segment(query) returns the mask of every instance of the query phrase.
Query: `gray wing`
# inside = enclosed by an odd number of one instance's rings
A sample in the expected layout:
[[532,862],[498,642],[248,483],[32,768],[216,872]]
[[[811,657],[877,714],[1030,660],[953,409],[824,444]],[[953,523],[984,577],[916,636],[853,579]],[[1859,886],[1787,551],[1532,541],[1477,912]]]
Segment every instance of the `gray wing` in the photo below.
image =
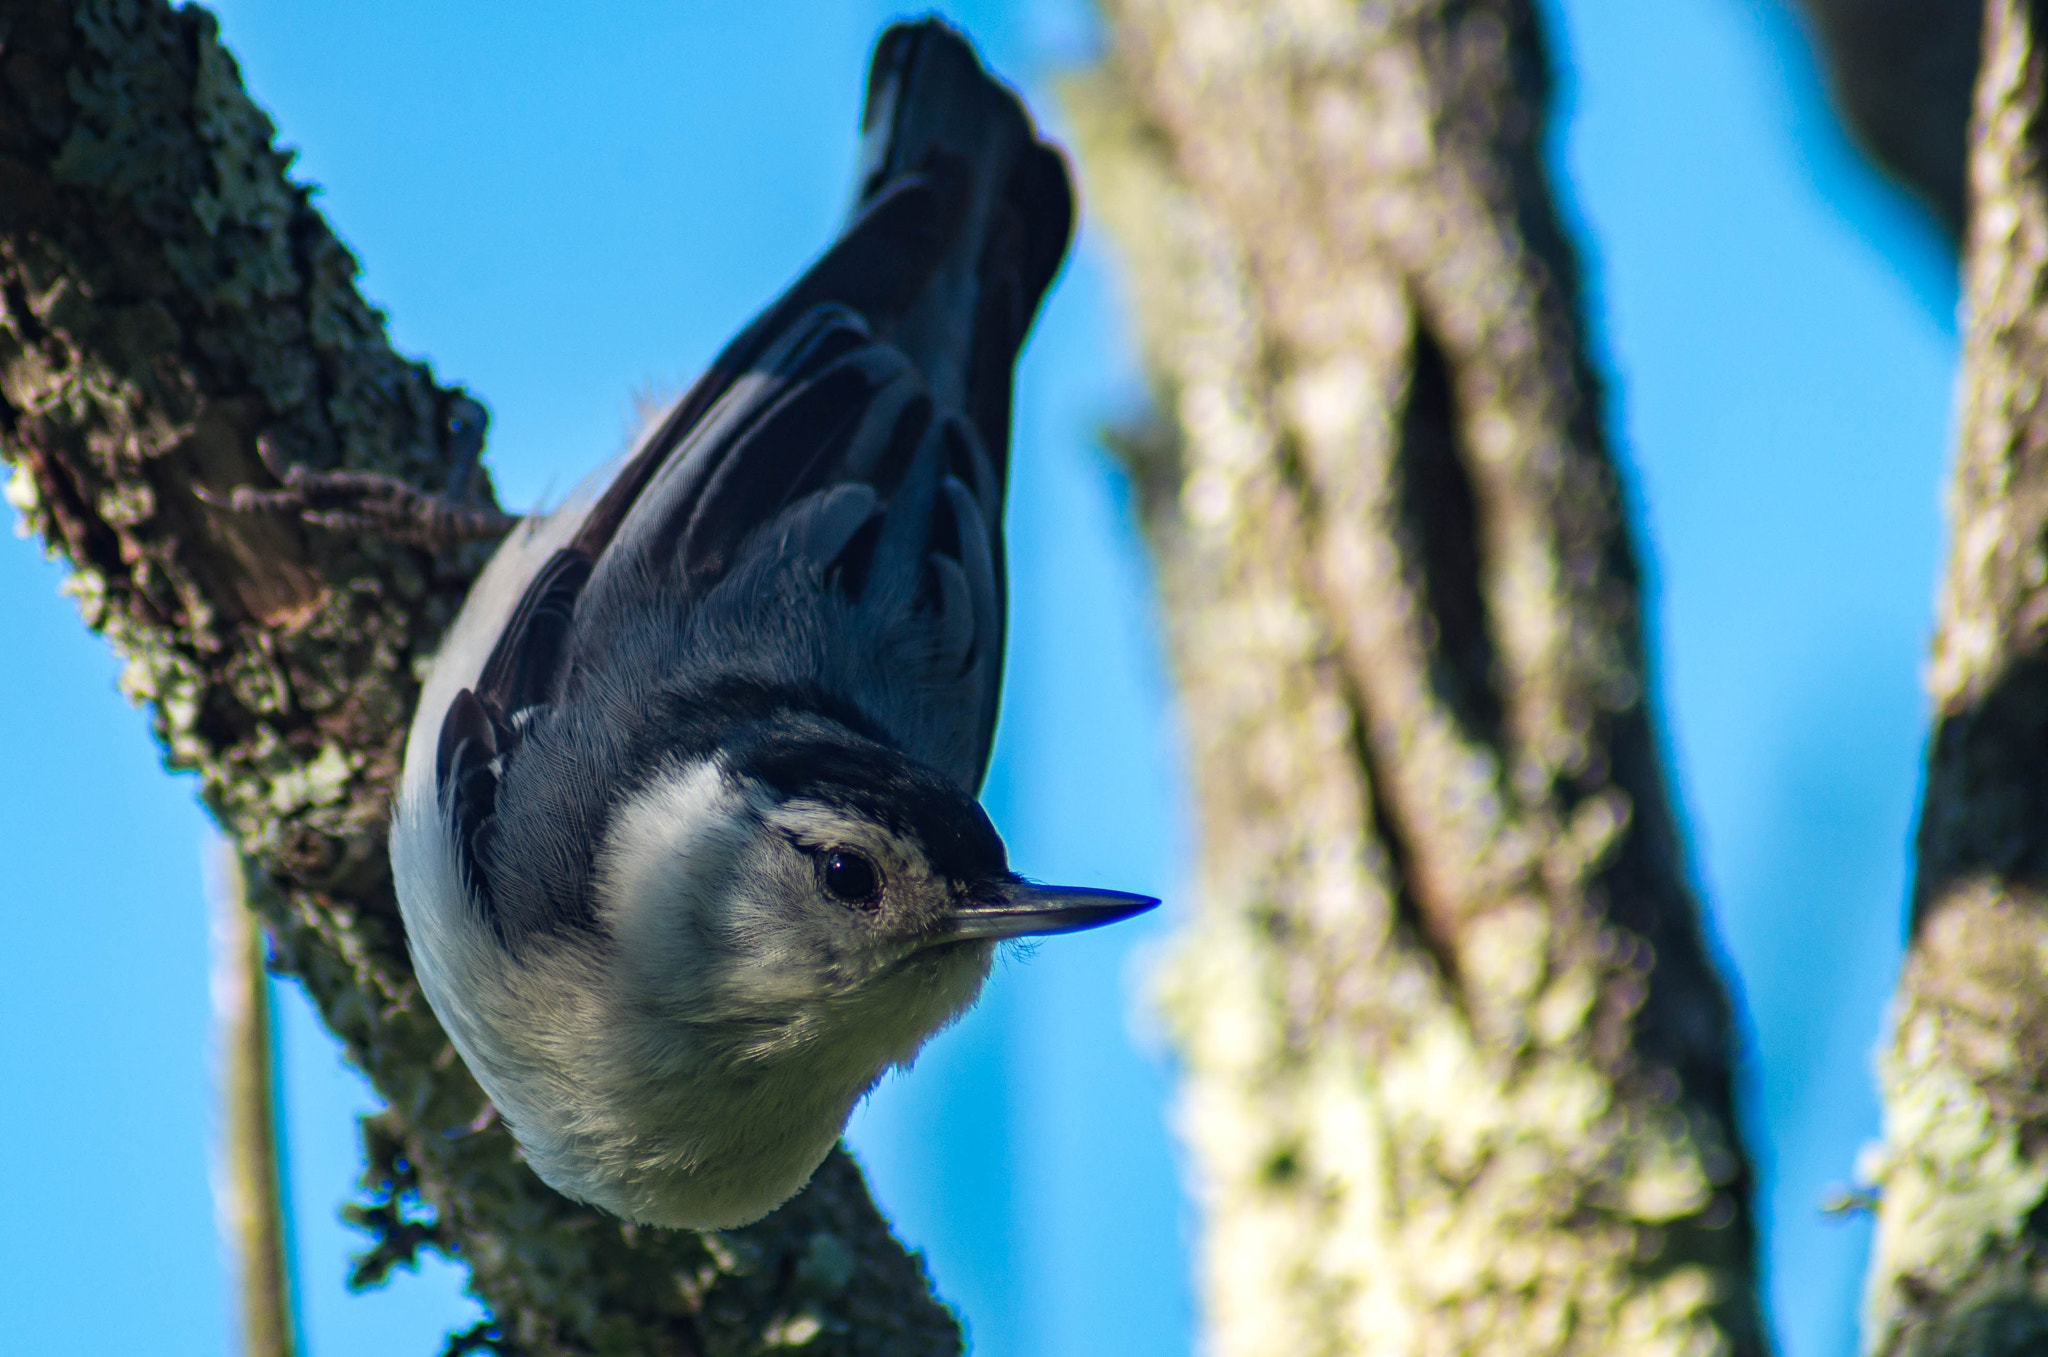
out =
[[[651,606],[680,617],[713,601],[735,608],[733,576],[766,557],[803,568],[828,597],[819,606],[864,631],[888,673],[882,688],[913,695],[864,715],[970,791],[981,783],[992,739],[1004,652],[1003,516],[1014,360],[1065,251],[1072,224],[1072,194],[1062,158],[1037,138],[1015,95],[988,77],[963,39],[935,20],[894,27],[879,41],[870,75],[856,212],[838,240],[793,286],[734,339],[613,480],[570,545],[538,575],[478,681],[476,710],[458,703],[444,747],[444,778],[476,763],[452,754],[467,738],[479,754],[509,747],[521,709],[545,704],[585,651],[617,645]],[[814,677],[849,702],[878,691],[848,677],[859,665],[823,654]]]

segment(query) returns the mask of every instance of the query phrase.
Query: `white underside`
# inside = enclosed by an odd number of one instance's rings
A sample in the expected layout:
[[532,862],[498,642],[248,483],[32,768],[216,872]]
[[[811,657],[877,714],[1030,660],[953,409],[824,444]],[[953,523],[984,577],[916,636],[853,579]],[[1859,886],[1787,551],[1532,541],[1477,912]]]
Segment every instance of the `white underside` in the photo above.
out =
[[887,1067],[910,1060],[927,1037],[966,1010],[987,974],[991,947],[957,948],[919,960],[858,991],[763,1007],[727,1029],[679,1022],[650,977],[619,961],[626,942],[572,941],[528,948],[517,962],[502,949],[467,894],[458,851],[434,784],[442,716],[460,689],[472,686],[534,572],[573,537],[605,483],[602,476],[585,485],[564,509],[521,525],[498,552],[470,594],[425,685],[410,737],[391,839],[392,862],[410,950],[424,994],[463,1059],[514,1134],[534,1171],[559,1191],[641,1223],[723,1229],[757,1220],[802,1188],[834,1145],[853,1106]]

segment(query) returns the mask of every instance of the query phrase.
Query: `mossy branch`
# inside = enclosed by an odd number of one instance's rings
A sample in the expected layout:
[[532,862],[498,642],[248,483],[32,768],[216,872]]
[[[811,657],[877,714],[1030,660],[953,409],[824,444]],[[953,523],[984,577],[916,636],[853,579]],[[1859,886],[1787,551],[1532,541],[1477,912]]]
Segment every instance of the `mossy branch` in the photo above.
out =
[[[438,555],[218,507],[238,485],[269,483],[258,441],[300,466],[393,474],[427,491],[444,489],[461,459],[451,451],[450,416],[464,396],[390,349],[380,317],[355,291],[356,262],[313,208],[203,10],[150,0],[7,0],[0,8],[0,451],[14,468],[8,494],[32,530],[69,562],[81,612],[127,659],[123,688],[147,709],[171,769],[196,775],[204,803],[262,875],[255,893],[283,969],[301,978],[327,1023],[390,1105],[372,1127],[373,1171],[397,1165],[433,1213],[431,1226],[396,1222],[367,1262],[366,1278],[425,1243],[454,1252],[492,1313],[499,1350],[524,1353],[749,1353],[795,1341],[818,1353],[954,1354],[962,1344],[956,1320],[932,1297],[920,1262],[892,1238],[845,1153],[834,1154],[807,1192],[759,1225],[715,1236],[631,1229],[554,1194],[525,1169],[502,1127],[472,1130],[484,1101],[422,1001],[410,971],[386,863],[384,827],[418,679],[485,552],[477,548]],[[802,1266],[822,1249],[849,1261],[821,1282]]]
[[1225,1357],[1288,1353],[1763,1353],[1747,1167],[1735,1127],[1730,1006],[1705,948],[1652,731],[1638,579],[1581,326],[1576,262],[1555,214],[1541,158],[1548,67],[1530,2],[1343,4],[1306,0],[1112,0],[1110,59],[1068,87],[1089,197],[1120,242],[1161,419],[1122,440],[1159,570],[1201,814],[1200,908],[1164,976],[1165,1000],[1187,1071],[1181,1110],[1203,1208],[1207,1350]]
[[1886,1133],[1869,1167],[1879,1187],[1877,1238],[1868,1285],[1866,1351],[1893,1357],[2016,1357],[2048,1347],[2048,406],[2041,386],[2048,359],[2048,30],[2038,0],[1990,0],[1970,131],[1969,226],[1965,244],[1965,328],[1958,443],[1949,496],[1950,542],[1928,678],[1934,713],[1919,828],[1909,950],[1894,1003],[1893,1028],[1881,1065]]

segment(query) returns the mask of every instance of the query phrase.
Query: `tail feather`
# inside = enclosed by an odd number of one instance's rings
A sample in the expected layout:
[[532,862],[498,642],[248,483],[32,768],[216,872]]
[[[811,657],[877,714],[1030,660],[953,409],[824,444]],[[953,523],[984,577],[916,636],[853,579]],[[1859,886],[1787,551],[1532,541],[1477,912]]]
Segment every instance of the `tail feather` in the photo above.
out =
[[868,315],[878,335],[900,347],[924,372],[940,408],[958,410],[973,420],[1001,481],[1007,465],[1011,376],[1017,351],[1065,252],[1072,227],[1073,203],[1067,172],[1059,153],[1038,140],[1017,96],[987,75],[966,39],[936,19],[892,27],[879,41],[872,64],[863,125],[859,207],[864,208],[903,182],[921,180],[936,185],[934,231],[950,241],[929,278],[899,313]]
[[935,18],[891,27],[879,41],[870,71],[855,211],[834,245],[777,300],[736,336],[648,437],[594,507],[574,545],[595,559],[603,552],[663,466],[678,454],[739,380],[770,365],[780,342],[821,307],[843,307],[862,318],[873,337],[899,348],[921,372],[940,415],[957,412],[972,422],[990,466],[955,471],[981,492],[991,535],[999,534],[1002,491],[1007,475],[1012,376],[1017,353],[1063,257],[1072,231],[1073,197],[1061,154],[1038,140],[1017,97],[985,73],[967,40]]

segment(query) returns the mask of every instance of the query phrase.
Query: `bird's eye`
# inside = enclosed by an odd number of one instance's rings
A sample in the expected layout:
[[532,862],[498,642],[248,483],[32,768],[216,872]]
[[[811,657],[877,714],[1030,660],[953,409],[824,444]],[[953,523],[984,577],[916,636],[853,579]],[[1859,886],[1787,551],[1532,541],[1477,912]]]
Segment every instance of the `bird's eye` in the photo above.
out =
[[860,853],[847,849],[833,849],[823,855],[822,875],[825,888],[834,898],[849,904],[871,903],[879,893],[879,874],[870,860]]

